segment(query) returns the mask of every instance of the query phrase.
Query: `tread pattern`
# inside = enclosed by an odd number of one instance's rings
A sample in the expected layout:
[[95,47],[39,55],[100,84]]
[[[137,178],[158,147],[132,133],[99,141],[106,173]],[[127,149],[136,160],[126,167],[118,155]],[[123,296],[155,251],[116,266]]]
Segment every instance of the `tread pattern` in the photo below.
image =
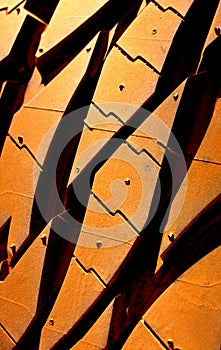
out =
[[[219,30],[221,9],[220,1],[187,0],[129,1],[83,1],[72,4],[67,0],[51,1],[49,5],[31,0],[9,3],[5,0],[0,7],[0,21],[2,25],[0,70],[1,90],[0,111],[3,116],[0,147],[2,147],[0,193],[1,200],[0,223],[0,345],[3,350],[98,350],[102,350],[188,349],[191,340],[191,349],[217,349],[220,345],[220,308],[218,298],[220,294],[220,230],[221,144],[218,137],[220,126],[220,73],[221,39]],[[84,131],[73,139],[62,154],[57,167],[57,188],[66,210],[61,213],[57,204],[53,184],[43,191],[48,209],[48,223],[44,220],[38,208],[36,199],[45,178],[51,174],[51,160],[62,125],[62,121],[69,112],[90,105],[84,115],[79,115],[71,133],[79,126]],[[56,227],[73,228],[67,219],[67,211],[82,220],[82,225],[74,227],[78,244],[67,241],[56,233]],[[73,191],[73,186],[80,187],[92,168],[91,189],[84,189],[88,208],[83,208]],[[39,153],[39,148],[44,137],[56,122],[58,127],[43,155]],[[187,177],[179,153],[174,147],[171,131],[178,141],[184,155]],[[158,198],[159,204],[152,220],[148,221]],[[172,178],[167,159],[172,159],[174,169]],[[40,175],[33,187],[33,174],[38,169]],[[111,148],[111,142],[119,137],[121,142]],[[146,108],[149,113],[139,113],[138,107]],[[156,126],[158,118],[166,127]],[[165,223],[168,205],[170,209]]]

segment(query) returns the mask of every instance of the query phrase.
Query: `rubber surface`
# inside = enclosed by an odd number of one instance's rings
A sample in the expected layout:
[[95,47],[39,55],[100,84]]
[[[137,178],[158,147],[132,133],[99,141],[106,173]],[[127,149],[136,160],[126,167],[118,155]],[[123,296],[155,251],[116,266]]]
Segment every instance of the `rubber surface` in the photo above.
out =
[[67,0],[40,2],[32,0],[9,3],[3,0],[0,10],[1,33],[0,68],[1,91],[0,110],[1,116],[0,237],[0,350],[47,350],[51,349],[108,350],[212,349],[219,350],[221,345],[220,288],[220,237],[221,219],[220,215],[221,161],[220,123],[221,39],[220,33],[221,5],[218,0],[152,1],[76,1],[72,3]]

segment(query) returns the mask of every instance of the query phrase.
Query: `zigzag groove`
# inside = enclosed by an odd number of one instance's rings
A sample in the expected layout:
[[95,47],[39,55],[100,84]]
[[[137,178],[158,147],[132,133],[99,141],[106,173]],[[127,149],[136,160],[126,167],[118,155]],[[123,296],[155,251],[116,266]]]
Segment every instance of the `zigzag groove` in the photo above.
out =
[[115,47],[128,59],[132,62],[134,63],[135,61],[140,60],[142,62],[156,73],[160,76],[161,74],[153,65],[144,58],[143,57],[139,55],[134,58],[135,57],[133,57],[124,50],[120,45],[116,44],[115,43]]
[[121,210],[117,210],[114,212],[112,212],[108,206],[94,193],[91,190],[91,193],[93,196],[97,201],[108,213],[110,215],[113,217],[118,214],[118,215],[122,217],[133,230],[139,235],[140,232]]
[[[149,152],[145,149],[143,148],[140,150],[139,151],[134,148],[129,142],[125,140],[124,143],[124,144],[128,146],[129,149],[137,155],[139,156],[140,155],[143,153],[149,157],[158,167],[161,167],[161,164],[152,156],[150,152]],[[90,127],[85,121],[84,123],[86,126],[90,131],[97,130],[102,130],[97,128],[91,127]],[[167,146],[163,147],[166,148],[166,147]],[[108,130],[111,131],[113,130]]]
[[[118,120],[124,126],[126,126],[125,122],[115,113],[111,111],[111,112],[106,113],[93,101],[92,100],[92,105],[98,110],[100,114],[107,118],[111,116],[112,116]],[[145,135],[139,135],[133,134],[134,137],[145,138],[146,138],[157,141],[157,138],[149,137]],[[92,127],[88,125],[86,121],[84,121],[84,123],[88,128],[88,129],[92,131],[93,130],[103,130],[102,128],[96,127]],[[115,132],[112,129],[104,129],[108,131]],[[135,131],[135,128],[134,129]]]
[[183,17],[181,13],[171,6],[170,6],[166,8],[165,8],[158,3],[157,1],[153,0],[150,1],[163,12],[170,11],[177,15],[179,17],[183,20],[185,19],[184,15]]
[[125,125],[124,121],[116,114],[114,112],[110,112],[106,114],[94,101],[91,102],[92,104],[99,112],[101,114],[105,117],[107,118],[111,116],[112,116],[116,119],[123,125]]
[[21,3],[23,3],[27,0],[23,0],[21,1],[10,10],[7,9],[10,7],[6,7],[0,8],[1,13],[2,12],[5,11],[6,15],[9,15],[16,10],[18,15],[20,12],[19,6],[23,4]]
[[42,171],[43,169],[43,167],[33,153],[26,144],[22,144],[21,147],[14,138],[8,133],[8,136],[10,139],[15,145],[19,150],[25,149],[31,157],[41,169]]
[[92,267],[88,269],[85,268],[85,267],[75,255],[73,257],[78,266],[87,274],[92,273],[99,281],[103,286],[104,287],[105,287],[106,289],[107,285],[105,282],[100,276],[96,270]]
[[128,147],[129,148],[137,155],[141,155],[143,153],[147,155],[158,167],[161,167],[161,164],[151,155],[152,154],[145,149],[143,147],[141,150],[137,151],[129,142],[125,141],[125,143]]
[[[127,145],[129,149],[133,151],[135,154],[139,156],[140,155],[143,153],[147,155],[158,167],[161,167],[161,164],[152,156],[150,152],[143,148],[140,150],[139,151],[134,148],[129,142],[125,140],[124,143],[125,144]],[[101,113],[107,117],[111,115],[118,118],[119,121],[120,119],[116,114],[112,112],[105,114],[101,109]],[[99,129],[92,127],[90,127],[84,120],[84,123],[89,130],[91,131],[96,129],[97,130]],[[162,144],[161,142],[160,146]],[[166,148],[166,146],[163,147]],[[112,131],[111,129],[110,131]]]

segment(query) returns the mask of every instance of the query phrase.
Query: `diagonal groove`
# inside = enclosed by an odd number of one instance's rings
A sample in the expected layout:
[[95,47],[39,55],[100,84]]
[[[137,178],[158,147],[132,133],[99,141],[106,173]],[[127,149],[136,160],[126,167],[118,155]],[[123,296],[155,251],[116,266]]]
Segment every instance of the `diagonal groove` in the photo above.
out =
[[10,216],[0,228],[0,281],[3,281],[7,276],[9,272],[8,253],[7,247],[10,228],[11,222],[11,218]]
[[[221,194],[205,208],[188,226],[164,253],[162,257],[165,262],[154,278],[154,285],[153,289],[149,290],[149,294],[144,294],[146,304],[142,314],[144,314],[164,291],[185,271],[189,268],[196,262],[221,244],[221,238],[219,233],[221,228],[220,212],[221,198]],[[81,317],[67,334],[62,337],[50,350],[62,350],[71,347],[79,341],[87,332],[104,311],[109,304],[120,292],[118,279],[120,276],[115,274],[111,280],[107,285],[107,287],[99,296],[87,311]],[[192,238],[197,232],[197,246]],[[215,236],[212,242],[211,240],[211,234]],[[117,347],[113,347],[112,349],[117,349]],[[120,313],[118,317],[122,316]],[[180,240],[179,244],[176,243]],[[185,261],[185,267],[183,264]]]
[[10,339],[15,345],[16,343],[16,342],[14,338],[13,337],[3,325],[4,324],[0,323],[0,327],[3,331]]
[[[88,106],[91,102],[104,62],[106,58],[106,53],[108,32],[101,32],[86,72],[72,98],[63,116],[72,111],[84,106]],[[57,172],[59,175],[57,178],[57,189],[54,189],[53,185],[49,186],[47,198],[48,204],[48,222],[56,215],[56,209],[58,213],[62,211],[56,208],[57,202],[53,207],[51,204],[51,199],[58,189],[60,197],[62,198],[65,192],[69,175],[78,145],[80,137],[80,132],[65,149],[61,156],[57,168]],[[36,201],[34,201],[31,218],[30,233],[26,240],[22,244],[13,258],[12,257],[11,266],[15,266],[15,265],[34,240],[43,229],[45,227],[46,223],[40,212]],[[49,147],[44,165],[44,172],[43,176],[50,178],[50,168],[53,167],[53,155],[56,151],[57,144],[62,134],[62,122],[58,127],[51,143]],[[76,127],[79,130],[83,130],[85,115],[85,109],[82,113],[78,112],[78,119],[73,126],[73,131],[72,129],[68,131],[71,135],[75,134]],[[131,14],[131,9],[128,5],[125,9],[124,16],[125,17],[127,13]],[[36,193],[41,190],[41,177],[36,189]],[[65,129],[64,134],[68,133]],[[132,8],[133,10],[134,3],[133,2]],[[48,181],[50,182],[54,180],[53,179]],[[43,177],[43,183],[45,181]]]
[[[39,344],[41,331],[50,313],[60,291],[76,246],[77,241],[80,233],[78,225],[81,221],[82,213],[82,206],[78,210],[78,217],[77,226],[75,230],[75,239],[71,241],[67,240],[67,236],[62,237],[55,232],[60,225],[64,230],[64,234],[70,234],[68,231],[71,227],[71,233],[73,229],[66,217],[69,211],[64,211],[62,215],[57,216],[53,221],[50,232],[48,244],[41,278],[36,314],[28,326],[25,332],[14,349],[32,349],[34,343]],[[74,93],[68,105],[64,114],[65,115],[71,111],[81,107],[90,103],[92,98],[104,63],[104,59],[108,46],[109,31],[102,31],[99,36],[86,72],[77,89]],[[80,132],[69,143],[66,147],[65,151],[61,154],[57,167],[57,173],[60,177],[57,178],[57,184],[52,182],[60,191],[60,195],[64,195],[65,200],[64,205],[69,207],[68,198],[65,198],[65,192],[66,186],[76,152],[83,127],[83,123],[85,116],[85,109],[77,122],[81,124]],[[46,165],[44,164],[43,183],[44,185],[46,168],[50,178],[50,150],[53,156],[53,147],[56,147],[56,136],[51,144],[52,149],[50,149],[46,157]],[[36,236],[34,235],[26,240],[20,252],[32,243]],[[54,194],[54,188],[49,186],[49,190],[52,191],[52,198]],[[58,134],[63,130],[57,129]],[[40,191],[42,191],[41,181],[40,183]]]
[[0,152],[1,154],[4,143],[14,115],[21,107],[24,101],[24,97],[27,86],[33,72],[35,65],[35,55],[40,41],[41,35],[45,29],[45,25],[44,25],[28,15],[27,15],[8,56],[3,59],[0,63],[0,79],[2,82],[8,80],[1,95],[0,104],[0,112],[3,116],[1,123],[0,148]]
[[36,17],[37,18],[44,22],[44,23],[49,24],[49,23],[58,4],[60,0],[50,0],[45,6],[45,1],[43,0],[38,0],[36,3],[36,0],[27,0],[27,1],[24,8],[32,14],[34,14]]
[[[134,328],[144,312],[144,304],[145,294],[149,295],[153,288],[152,281],[157,262],[161,241],[161,233],[164,229],[169,212],[167,210],[169,207],[170,203],[181,184],[186,172],[179,157],[175,157],[173,161],[173,172],[167,161],[168,153],[167,150],[165,155],[159,175],[159,180],[162,190],[159,205],[152,221],[142,233],[143,242],[137,246],[139,254],[143,251],[143,265],[141,259],[139,268],[136,268],[136,274],[134,274],[134,279],[131,283],[132,285],[129,290],[130,296],[128,318],[126,324],[122,329],[121,336],[116,339],[110,339],[105,350],[111,349],[112,345],[117,350],[121,348]],[[204,72],[192,77],[188,79],[183,94],[172,128],[172,132],[175,136],[184,154],[186,165],[188,170],[201,143],[212,117],[217,97],[219,93],[220,82],[217,83],[215,78]],[[173,193],[173,182],[175,182],[177,190]],[[173,144],[171,136],[168,143],[169,147]],[[151,204],[154,206],[155,200],[155,193]],[[171,170],[176,176],[172,180]],[[221,42],[221,39],[216,39],[216,43],[217,41]],[[136,267],[137,262],[135,259],[134,263]],[[217,49],[221,49],[220,43]],[[210,53],[210,47],[208,49]]]
[[185,20],[181,23],[175,35],[161,72],[161,76],[158,81],[156,89],[156,94],[158,98],[162,97],[162,101],[166,96],[168,91],[172,92],[179,84],[189,76],[196,72],[201,56],[204,45],[206,39],[216,11],[219,4],[219,0],[213,0],[208,3],[202,0],[195,0],[185,16]]
[[[143,107],[150,111],[154,110],[173,90],[178,85],[197,68],[201,55],[201,51],[216,9],[218,2],[217,0],[213,0],[213,3],[210,3],[209,10],[205,12],[202,12],[202,3],[204,11],[206,4],[201,0],[195,0],[195,1],[186,15],[186,20],[182,22],[174,38],[174,40],[170,50],[167,56],[163,70],[166,74],[159,78],[155,93],[144,103]],[[113,136],[112,139],[118,139],[123,143],[147,117],[147,113],[142,113],[139,109],[129,120],[126,124],[121,127]],[[88,169],[94,169],[93,161],[95,165],[99,164],[99,159],[101,158],[105,159],[111,156],[116,149],[112,147],[113,143],[107,143],[99,153],[98,157],[93,159],[88,165]],[[198,50],[191,51],[191,55],[188,54],[187,59],[180,70],[180,56],[182,64],[186,52],[192,49],[192,44],[196,46],[197,43]],[[196,35],[189,31],[189,24],[193,22],[196,24],[195,17],[198,17],[197,28]],[[31,225],[30,232],[34,231],[40,233],[40,229],[42,229],[46,223],[39,225],[39,222],[37,231]],[[36,215],[40,216],[37,209],[34,204],[33,209],[33,214],[36,212]],[[199,45],[198,42],[198,30],[200,30]],[[188,43],[191,37],[191,45]],[[32,223],[34,221],[35,214],[33,216]],[[105,157],[102,156],[102,151],[105,155]],[[171,81],[171,75],[172,74],[173,78]],[[130,125],[134,125],[134,127],[128,126]]]
[[[39,177],[35,193],[35,198],[32,209],[30,228],[30,233],[17,252],[16,255],[12,258],[11,265],[14,266],[18,261],[34,240],[43,229],[45,227],[46,223],[39,210],[36,198],[41,195],[41,191],[43,191],[42,195],[45,196],[45,183],[47,183],[47,208],[49,221],[62,211],[57,205],[56,201],[52,199],[57,192],[58,191],[60,198],[64,197],[64,195],[73,163],[83,127],[86,112],[85,109],[78,112],[78,119],[73,126],[73,129],[66,130],[65,123],[62,123],[63,119],[69,113],[83,106],[88,106],[93,96],[104,62],[104,57],[107,48],[109,33],[107,32],[101,32],[99,36],[86,71],[78,87],[74,93],[64,113],[51,142],[43,165],[44,171]],[[54,179],[51,173],[54,165],[54,156],[62,136],[66,134],[68,139],[67,131],[72,136],[76,128],[81,131],[66,145],[60,157],[57,167],[57,179]],[[54,204],[54,206],[51,205],[51,200]],[[94,71],[94,65],[96,68]]]
[[[55,246],[52,256],[55,253],[57,253],[60,259],[55,266],[51,267],[50,264],[47,267],[45,263],[46,272],[42,272],[47,275],[47,268],[49,272],[51,268],[54,272],[53,276],[58,280],[58,272],[61,272],[60,276],[64,276],[70,261],[70,257],[73,253],[74,247],[70,244],[62,242],[62,249],[61,246],[60,241],[56,239],[56,235],[52,233],[51,238],[51,247]],[[25,337],[28,335],[29,338],[26,338],[30,340],[34,333],[37,327],[37,338],[42,325],[42,319],[45,319],[49,309],[52,307],[53,301],[48,302],[47,308],[43,309],[43,306],[45,306],[43,299],[43,292],[39,300],[38,307],[40,307],[40,310],[36,317],[35,317],[31,326],[21,341],[18,348],[24,349],[22,342],[27,349],[30,348],[27,341],[26,343]],[[70,208],[70,212],[75,215],[80,216],[81,220],[84,218],[85,211],[80,206],[75,212],[76,206],[76,201],[74,197],[73,198],[73,193],[69,186],[66,196],[65,202],[66,208]],[[108,294],[108,298],[102,294],[101,298],[102,297],[105,301],[104,305],[102,305],[101,309],[105,306],[108,299],[112,297],[113,297],[114,293],[113,289],[109,289]],[[134,128],[129,128],[127,125],[127,130],[124,129],[125,134],[121,131],[122,134],[127,135],[131,134],[134,130]],[[57,289],[55,295],[59,289],[61,285],[61,281],[59,279],[55,284],[57,283],[56,287]],[[59,267],[59,263],[63,263],[63,255],[66,259],[64,266]],[[81,336],[86,330],[82,328],[77,337]],[[50,260],[51,257],[48,248],[46,258]],[[159,97],[155,99],[155,105],[161,101]],[[138,118],[139,123],[141,123],[143,119]],[[91,169],[91,162],[87,169],[87,170]],[[133,272],[133,262],[130,266]],[[47,300],[51,299],[49,294],[49,296],[47,296]],[[32,344],[36,337],[31,340]],[[78,179],[75,184],[80,183]],[[88,175],[87,171],[83,174]],[[96,318],[98,313],[96,309]],[[95,316],[93,316],[92,321],[93,322]],[[38,326],[32,326],[34,323]],[[182,73],[179,78],[183,77]],[[166,91],[168,94],[169,87]],[[111,154],[113,149],[108,153]],[[188,69],[185,73],[189,73]],[[176,78],[176,82],[180,80]],[[164,98],[166,94],[164,90]],[[191,58],[191,64],[192,62],[192,56]],[[175,74],[178,74],[177,70]],[[82,177],[81,180],[85,180]],[[153,108],[154,103],[152,103]],[[28,334],[29,330],[31,332]],[[192,63],[190,66],[192,67]],[[53,298],[57,296],[53,296]]]
[[143,314],[147,311],[157,298],[178,278],[187,270],[198,261],[215,249],[220,246],[221,242],[220,232],[221,226],[220,210],[221,208],[221,195],[218,195],[215,199],[204,208],[187,226],[161,256],[163,263],[162,267],[158,270],[153,279],[153,289],[150,295],[146,295],[144,305]]
[[146,327],[153,337],[156,338],[156,339],[164,349],[169,350],[170,350],[172,349],[167,346],[167,345],[156,332],[145,320],[141,320],[142,324]]
[[[204,136],[212,117],[215,104],[219,90],[220,81],[215,78],[206,72],[190,77],[187,81],[180,104],[175,117],[172,132],[175,136],[184,154],[186,167],[182,164],[182,160],[175,155],[171,155],[171,152],[166,151],[159,176],[159,181],[162,187],[160,202],[154,217],[150,223],[144,229],[136,240],[123,263],[112,278],[108,285],[106,297],[104,293],[95,302],[88,311],[69,331],[69,332],[54,345],[53,350],[61,349],[65,346],[74,346],[81,338],[82,334],[85,334],[96,320],[99,315],[104,311],[106,304],[114,290],[117,294],[125,291],[130,293],[128,317],[120,336],[115,342],[107,345],[105,350],[114,348],[116,350],[121,349],[123,345],[134,328],[143,315],[145,298],[143,296],[149,295],[153,289],[152,280],[156,265],[162,237],[161,224],[166,225],[165,215],[171,200],[177,192],[186,174],[186,168],[189,169],[192,161]],[[172,179],[171,169],[167,159],[173,157],[172,161],[175,178]],[[168,144],[169,148],[173,148],[173,141],[170,136]],[[73,190],[73,184],[81,185],[76,180],[79,176],[75,180],[70,189]],[[75,207],[74,202],[70,202],[70,209],[74,212],[71,208]],[[104,303],[104,308],[99,305],[102,299]],[[153,197],[152,205],[154,210],[155,200]],[[175,183],[175,188],[174,192],[170,191]],[[74,196],[73,191],[69,195]],[[140,294],[142,291],[142,298]]]
[[[107,54],[108,54],[115,44],[133,21],[134,21],[137,15],[139,15],[139,10],[142,4],[142,0],[137,2],[134,7],[131,11],[131,13],[128,13],[123,16],[121,21],[118,24],[113,37],[111,44]],[[146,0],[145,4],[145,8],[150,2],[150,0]]]
[[11,217],[9,217],[0,228],[0,263],[8,258],[7,248],[9,232],[11,223]]
[[139,0],[134,1],[130,0],[122,0],[119,7],[119,1],[115,0],[110,0],[105,4],[94,14],[75,30],[59,43],[38,58],[37,65],[42,77],[42,82],[46,85],[66,67],[78,54],[101,30],[111,30],[121,19],[126,14],[131,15],[137,7],[143,1]]

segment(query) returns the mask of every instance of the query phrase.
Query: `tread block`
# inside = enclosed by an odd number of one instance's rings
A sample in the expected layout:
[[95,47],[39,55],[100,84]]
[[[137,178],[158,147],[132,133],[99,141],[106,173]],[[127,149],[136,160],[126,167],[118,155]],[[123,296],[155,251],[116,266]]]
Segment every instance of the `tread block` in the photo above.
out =
[[[25,144],[30,150],[33,155],[37,157],[37,155],[40,145],[43,140],[45,136],[49,131],[60,119],[62,115],[62,112],[54,110],[49,110],[42,108],[37,108],[30,106],[25,106],[18,112],[17,112],[9,131],[10,134],[16,142],[20,144],[20,148]],[[32,158],[27,150],[28,149],[21,149],[20,152],[21,153],[27,154],[29,158]],[[39,159],[39,162],[43,163],[43,159]],[[9,154],[5,154],[6,159]],[[30,119],[32,127],[30,127]]]
[[[114,47],[107,58],[94,96],[94,101],[98,104],[109,101],[117,103],[129,103],[133,105],[141,105],[153,92],[155,88],[159,75],[145,65],[140,61],[132,62],[122,55],[118,49]],[[139,94],[135,94],[134,91],[139,91]]]
[[[9,258],[12,254],[10,247],[11,245],[15,245],[16,249],[20,246],[22,242],[28,234],[29,229],[27,223],[29,220],[31,214],[31,210],[33,199],[34,198],[23,195],[19,193],[11,192],[4,192],[0,194],[1,202],[2,210],[1,208],[0,222],[3,223],[10,214],[13,217],[11,222],[7,245]],[[17,208],[16,213],[14,210],[15,206]]]
[[[95,277],[91,274],[86,274],[76,263],[73,258],[70,265],[61,290],[48,319],[42,333],[42,349],[46,349],[46,345],[50,349],[54,342],[60,338],[61,334],[65,334],[87,309],[93,302],[103,289],[103,287]],[[45,329],[47,334],[49,329],[52,329],[53,335],[51,339],[52,343],[50,343],[50,337],[45,339],[44,334]],[[53,319],[53,322],[50,321]]]
[[[83,338],[79,343],[74,346],[71,350],[83,350],[88,348],[89,349],[97,350],[98,349],[103,349],[106,344],[108,335],[108,330],[110,322],[113,305],[113,302],[111,302],[105,311],[102,315],[97,321],[91,329]],[[108,325],[108,327],[103,327],[104,323]],[[90,343],[90,348],[89,346]]]
[[[40,48],[41,49],[37,56],[40,56],[42,52],[46,52],[48,50],[53,46],[63,39],[72,32],[84,22],[87,18],[95,13],[107,0],[92,1],[89,3],[84,0],[80,2],[71,3],[67,0],[60,0],[55,12],[46,31],[43,36],[41,41]],[[56,35],[53,34],[56,32]]]
[[[186,82],[185,80],[128,139],[97,173],[80,237],[65,279],[54,306],[42,331],[40,350],[50,349],[57,340],[66,333],[103,291],[129,252],[146,219],[157,177],[166,147],[169,134]],[[161,70],[177,29],[194,0],[158,0],[143,4],[138,15],[106,57],[90,111],[86,119],[84,132],[72,170],[70,181],[74,178],[102,146],[129,118],[137,108],[153,94],[158,81]],[[96,39],[95,37],[66,68],[44,88],[40,73],[35,69],[25,97],[25,104],[15,116],[4,148],[1,163],[0,195],[2,203],[0,226],[12,215],[8,244],[9,261],[14,250],[20,246],[28,232],[34,192],[33,173],[36,166],[43,163],[44,155],[38,159],[38,150],[41,142],[47,132],[61,117],[73,93],[78,86],[87,68]],[[131,334],[123,349],[149,350],[171,349],[167,340],[172,339],[173,348],[214,349],[220,347],[220,279],[220,247],[202,259],[176,280],[150,308]],[[24,333],[35,314],[45,254],[47,247],[49,226],[47,226],[0,285],[0,343],[4,350],[11,350]],[[218,99],[211,123],[187,176],[187,193],[184,185],[178,193],[173,203],[161,247],[161,254],[170,243],[209,202],[220,193],[221,180],[221,144],[219,140],[220,123],[219,119],[221,103]],[[37,54],[37,59],[72,32],[104,5],[108,0],[93,0],[89,3],[85,1],[71,3],[67,0],[61,0],[41,41]],[[18,1],[12,0],[9,6],[7,0],[2,1],[0,11],[1,39],[1,59],[8,54],[27,14],[23,3],[16,8]],[[104,348],[107,341],[112,309],[112,302],[91,329],[71,350],[95,350]],[[209,32],[205,47],[220,34],[221,5],[220,3]],[[46,21],[50,19],[45,12],[31,0],[27,8]],[[165,122],[165,127],[156,127],[157,118]],[[107,101],[115,102],[110,109],[104,107]],[[171,65],[169,77],[173,70],[179,75],[178,70]],[[120,31],[125,25],[124,21],[117,26]],[[184,48],[189,45],[189,35]],[[110,42],[115,28],[110,33]],[[159,257],[159,266],[164,261]],[[180,54],[179,63],[183,60]]]
[[217,9],[216,13],[209,32],[205,46],[209,45],[212,41],[216,39],[220,32],[221,14],[221,5],[220,3]]
[[[14,244],[18,248],[29,232],[29,224],[34,194],[34,171],[36,166],[39,170],[39,164],[43,165],[43,159],[35,159],[40,144],[45,134],[58,119],[61,113],[29,108],[24,108],[17,113],[9,132],[10,136],[6,140],[1,159],[1,166],[4,171],[1,171],[0,180],[0,192],[2,207],[0,219],[3,223],[7,216],[12,216],[12,221],[9,236],[8,246]],[[30,129],[30,118],[32,121],[32,126]]]
[[134,105],[123,103],[113,103],[115,102],[99,103],[99,104],[94,101],[92,101],[87,117],[85,120],[85,124],[90,130],[97,129],[109,131],[117,131],[121,126],[125,124],[125,123],[133,113],[135,113],[138,107]]
[[219,137],[217,136],[220,134],[221,130],[220,118],[221,106],[221,101],[219,98],[216,104],[214,112],[213,117],[210,124],[205,136],[196,155],[195,159],[200,159],[204,161],[212,162],[216,163],[221,164],[221,142]]
[[[1,312],[0,321],[17,342],[21,337],[35,313],[41,274],[46,248],[42,243],[40,236],[33,244],[15,267],[0,286],[0,304]],[[48,226],[42,233],[48,237]]]
[[13,342],[13,341],[2,327],[0,324],[0,342],[2,349],[7,350],[12,350],[15,344],[15,342]]
[[[18,0],[14,0],[10,1],[3,0],[2,2],[1,0],[0,11],[0,24],[1,28],[0,43],[1,47],[0,54],[0,59],[3,59],[9,53],[19,31],[21,27],[26,15],[26,11],[24,11],[23,6],[24,5],[19,6],[20,12],[19,10],[19,14],[16,10],[12,11],[12,10],[19,2]],[[8,10],[8,15],[7,13]]]
[[131,227],[135,227],[136,231],[139,232],[145,224],[153,193],[156,183],[159,168],[148,156],[144,151],[139,155],[129,149],[128,145],[123,145],[118,150],[107,162],[97,174],[95,179],[95,183],[93,187],[93,191],[96,195],[108,208],[111,213],[122,213],[122,215]]
[[[39,73],[36,69],[29,83],[25,98],[25,106],[37,108],[53,110],[64,111],[70,99],[84,74],[91,56],[92,50],[87,51],[87,47],[55,78],[45,87],[41,82],[41,77]],[[93,48],[96,41],[97,37],[96,37],[90,42],[89,47]],[[42,49],[44,47],[43,44],[39,47]]]
[[[196,350],[200,349],[204,350],[208,350],[208,344],[211,349],[218,349],[220,346],[220,331],[221,325],[219,296],[221,291],[221,287],[220,282],[221,278],[220,271],[220,249],[219,247],[194,265],[187,271],[171,286],[165,291],[161,297],[157,300],[143,317],[160,336],[166,342],[170,339],[173,341],[175,348],[183,349],[188,348],[191,344],[191,349]],[[211,325],[217,325],[212,328]]]
[[[133,241],[126,243],[118,243],[108,240],[101,236],[94,236],[97,247],[95,248],[86,248],[88,247],[78,245],[75,252],[75,255],[81,262],[88,271],[91,269],[95,270],[102,280],[107,284],[124,259],[131,248]],[[109,243],[109,247],[103,247],[104,243]]]
[[137,326],[135,328],[133,332],[129,337],[122,349],[123,350],[129,350],[136,346],[136,350],[144,350],[148,349],[155,350],[162,350],[163,348],[159,343],[147,329],[143,323],[144,322],[139,322]]
[[[167,225],[165,228],[165,233],[162,242],[161,249],[161,253],[170,243],[170,239],[169,241],[168,236],[171,232],[176,237],[201,210],[220,193],[221,183],[221,166],[214,164],[202,161],[193,161],[188,173],[187,180],[187,185],[186,189],[181,187],[181,191],[178,192],[173,202]],[[185,197],[182,195],[185,194]]]
[[161,12],[154,4],[150,3],[135,20],[120,39],[117,44],[131,56],[130,60],[140,59],[139,57],[146,59],[159,73],[161,70],[175,33],[182,20],[171,11]]

